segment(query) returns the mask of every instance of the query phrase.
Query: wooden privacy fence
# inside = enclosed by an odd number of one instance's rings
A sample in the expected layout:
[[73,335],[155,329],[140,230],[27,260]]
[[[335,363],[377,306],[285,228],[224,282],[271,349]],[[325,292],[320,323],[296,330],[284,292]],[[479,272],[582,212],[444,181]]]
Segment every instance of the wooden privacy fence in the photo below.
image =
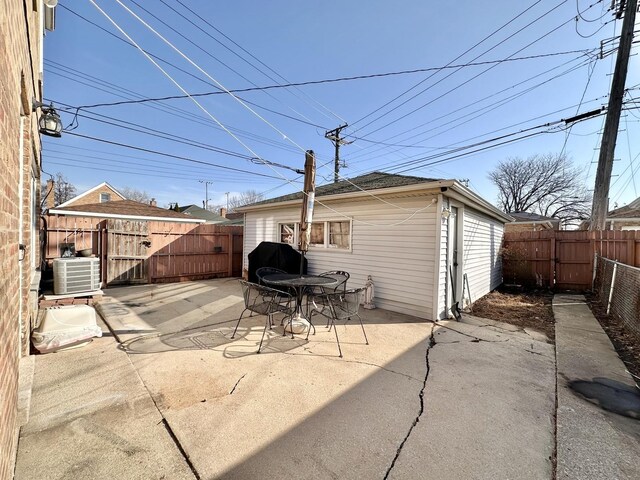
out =
[[63,256],[65,251],[91,249],[91,253],[101,259],[101,278],[104,285],[171,282],[221,277],[240,277],[242,272],[242,249],[243,227],[185,223],[129,220],[48,215],[44,227],[46,238],[45,258],[49,263],[55,258]]
[[516,232],[508,232],[504,234],[502,252],[504,282],[573,290],[586,290],[591,288],[594,274],[594,258],[596,254],[632,266],[640,267],[640,231],[548,231]]

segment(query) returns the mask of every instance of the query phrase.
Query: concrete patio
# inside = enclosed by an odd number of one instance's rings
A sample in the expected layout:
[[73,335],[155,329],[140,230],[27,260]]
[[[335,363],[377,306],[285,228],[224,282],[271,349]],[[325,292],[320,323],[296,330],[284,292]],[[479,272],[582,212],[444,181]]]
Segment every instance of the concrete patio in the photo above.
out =
[[[466,317],[464,322],[430,322],[381,310],[361,310],[371,345],[365,345],[358,322],[338,326],[345,358],[338,358],[334,335],[321,325],[307,342],[303,336],[283,337],[281,326],[270,331],[261,355],[255,355],[265,317],[244,318],[235,340],[229,338],[244,304],[237,280],[223,279],[209,281],[109,289],[100,310],[112,332],[84,348],[37,357],[30,422],[21,435],[16,478],[202,478],[435,478],[551,478],[553,473],[555,394],[555,359],[553,346],[512,326]],[[45,451],[45,461],[36,454]]]

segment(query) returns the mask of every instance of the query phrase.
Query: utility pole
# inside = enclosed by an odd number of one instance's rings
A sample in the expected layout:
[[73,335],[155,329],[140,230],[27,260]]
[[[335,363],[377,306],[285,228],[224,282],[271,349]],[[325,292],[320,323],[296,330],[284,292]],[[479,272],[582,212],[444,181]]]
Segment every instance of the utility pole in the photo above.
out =
[[211,184],[212,186],[213,182],[212,181],[200,180],[199,179],[199,183],[203,183],[205,186],[205,198],[204,207],[207,211],[208,209],[208,199],[209,201],[208,192],[208,185]]
[[225,192],[226,198],[226,209],[228,213],[229,207],[229,196],[230,192]]
[[335,150],[334,177],[334,183],[339,181],[339,173],[340,165],[339,150],[341,145],[347,145],[354,142],[347,141],[342,137],[340,137],[340,132],[349,125],[345,123],[345,124],[338,127],[325,133],[325,138],[329,139],[334,144]]
[[299,251],[301,252],[300,275],[303,275],[304,259],[305,253],[307,252],[310,242],[310,236],[315,197],[315,177],[316,171],[315,156],[313,150],[307,150],[305,154],[304,183],[300,228]]
[[638,0],[627,0],[620,38],[618,52],[612,81],[607,113],[600,149],[594,189],[590,230],[604,230],[606,226],[606,218],[608,211],[608,201],[611,175],[621,112],[630,53],[632,42]]

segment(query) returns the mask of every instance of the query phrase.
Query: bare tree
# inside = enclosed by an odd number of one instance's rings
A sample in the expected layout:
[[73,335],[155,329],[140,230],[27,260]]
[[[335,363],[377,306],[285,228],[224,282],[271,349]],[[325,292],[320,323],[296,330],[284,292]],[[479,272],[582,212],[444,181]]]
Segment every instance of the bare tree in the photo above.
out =
[[[263,194],[255,190],[248,190],[243,192],[238,195],[236,195],[229,197],[228,206],[229,212],[233,212],[235,209],[245,205],[248,205],[263,200],[264,196]],[[221,205],[221,207],[226,207],[226,205]]]
[[[73,198],[77,193],[77,189],[61,172],[57,172],[52,178],[54,182],[53,191],[48,195],[53,195],[54,199],[54,205],[57,206]],[[41,185],[41,197],[44,205],[48,192],[46,183]]]
[[119,190],[126,199],[135,201],[143,203],[149,203],[152,197],[145,191],[130,187],[124,187]]
[[488,175],[491,180],[498,188],[499,192],[498,198],[499,206],[506,212],[528,212],[561,219],[564,225],[575,225],[581,220],[589,217],[591,205],[591,196],[586,187],[581,183],[582,173],[578,168],[574,167],[565,155],[548,154],[544,155],[534,155],[525,159],[517,157],[512,157],[500,162],[496,168]]

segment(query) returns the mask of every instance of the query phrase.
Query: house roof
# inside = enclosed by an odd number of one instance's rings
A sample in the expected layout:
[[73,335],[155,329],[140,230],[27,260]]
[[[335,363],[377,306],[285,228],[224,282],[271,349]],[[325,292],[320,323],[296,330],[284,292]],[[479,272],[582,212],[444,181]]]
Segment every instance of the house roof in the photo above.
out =
[[523,222],[527,223],[532,222],[559,222],[560,220],[556,218],[550,217],[545,216],[534,213],[526,212],[508,212],[514,218],[516,222]]
[[[513,221],[512,217],[501,211],[493,205],[455,180],[449,179],[438,179],[391,174],[378,171],[333,183],[320,186],[316,188],[315,199],[321,198],[325,201],[333,199],[342,199],[367,195],[387,189],[394,193],[429,190],[447,191],[449,196],[463,198],[477,208],[504,222]],[[237,208],[237,212],[245,212],[294,204],[303,197],[302,191],[281,196]]]
[[640,218],[640,197],[625,206],[612,210],[608,212],[607,218],[619,219],[624,218]]
[[154,220],[187,223],[205,223],[204,219],[198,219],[188,215],[138,202],[130,200],[119,200],[107,202],[64,207],[60,208],[50,209],[49,213],[53,214],[96,217],[111,218],[119,218],[137,220]]
[[[371,173],[345,180],[316,187],[315,195],[316,197],[356,192],[363,190],[374,190],[393,187],[398,187],[438,181],[440,179],[434,179],[421,177],[405,176],[375,171]],[[241,208],[243,208],[300,199],[304,196],[302,192],[297,192],[254,203]]]
[[177,207],[177,211],[184,214],[189,215],[195,218],[203,219],[207,222],[212,223],[218,223],[225,222],[226,218],[220,215],[205,209],[196,205],[185,205],[187,206]]
[[123,195],[116,189],[107,182],[102,182],[102,183],[66,201],[56,207],[56,208],[60,208],[65,207],[71,204],[77,200],[88,195],[101,188],[106,186],[123,199],[127,198]]

